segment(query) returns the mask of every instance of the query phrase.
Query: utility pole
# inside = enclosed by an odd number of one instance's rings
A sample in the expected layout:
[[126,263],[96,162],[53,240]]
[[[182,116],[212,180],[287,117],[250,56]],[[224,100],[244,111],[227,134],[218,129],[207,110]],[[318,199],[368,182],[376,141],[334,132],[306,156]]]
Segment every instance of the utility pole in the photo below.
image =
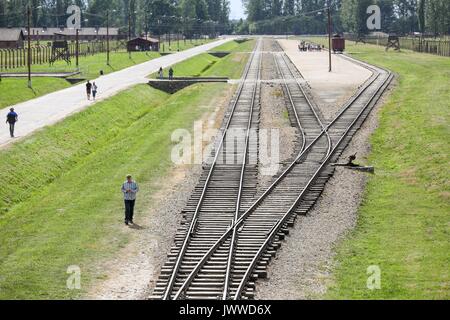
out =
[[109,38],[109,10],[107,10],[106,15],[106,32],[107,50],[107,64],[109,67],[110,63],[110,55]]
[[[132,40],[131,39],[131,1],[129,2],[128,15],[128,41]],[[127,47],[129,55],[129,59],[131,59],[131,52],[128,47],[128,45],[127,43]]]
[[177,51],[180,51],[180,25],[179,23],[180,21],[177,17],[177,25],[176,23],[177,27],[176,29],[177,31]]
[[28,5],[27,10],[28,25],[27,25],[28,45],[28,57],[27,61],[28,73],[28,87],[32,89],[31,74],[31,29],[30,25],[31,23],[31,9],[30,5]]
[[76,67],[78,71],[79,68],[79,30],[80,29],[76,28],[76,46],[75,51],[76,63]]
[[145,39],[148,40],[148,20],[147,11],[145,11],[145,17],[144,15],[145,23]]
[[328,6],[327,10],[328,16],[328,27],[329,53],[329,72],[332,72],[332,58],[331,54],[332,48],[332,39],[331,41],[332,33],[332,25],[331,14],[330,5],[330,1],[328,1]]

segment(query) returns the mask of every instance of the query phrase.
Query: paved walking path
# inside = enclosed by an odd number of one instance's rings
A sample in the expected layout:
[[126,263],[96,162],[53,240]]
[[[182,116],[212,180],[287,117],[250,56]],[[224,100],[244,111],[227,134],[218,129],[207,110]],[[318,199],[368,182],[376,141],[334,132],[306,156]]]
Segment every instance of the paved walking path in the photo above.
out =
[[[5,122],[9,107],[0,110],[0,119],[2,124],[0,132],[0,147],[13,143],[41,128],[55,123],[74,113],[78,112],[95,103],[87,100],[85,90],[85,82],[71,87],[58,91],[12,106],[19,115],[19,122],[17,123],[15,132],[16,138],[10,139],[8,126]],[[134,66],[94,79],[98,87],[98,94],[96,102],[112,96],[123,90],[140,83],[146,83],[148,75],[157,71],[161,67],[165,68],[221,45],[228,41],[232,40],[232,38],[228,38],[212,42],[183,51],[160,57],[138,65]]]

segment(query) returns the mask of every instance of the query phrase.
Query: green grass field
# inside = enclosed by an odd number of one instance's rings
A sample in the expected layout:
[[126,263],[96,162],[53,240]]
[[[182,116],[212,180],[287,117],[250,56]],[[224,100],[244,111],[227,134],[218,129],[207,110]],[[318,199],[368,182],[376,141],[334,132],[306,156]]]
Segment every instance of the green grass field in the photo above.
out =
[[[218,58],[207,53],[200,54],[188,60],[186,60],[172,66],[175,78],[184,76],[189,77],[214,76],[224,76],[233,79],[240,78],[247,60],[249,56],[248,52],[252,51],[255,44],[254,39],[240,44],[234,41],[223,44],[226,45],[231,44],[232,47],[236,49],[230,54],[222,58]],[[151,78],[157,78],[157,73],[150,75]],[[164,70],[165,76],[168,74],[168,70]],[[219,48],[224,45],[217,47]]]
[[37,78],[33,79],[33,88],[32,90],[27,87],[27,78],[4,78],[0,83],[0,108],[2,108],[28,100],[59,90],[70,87],[70,83],[62,79],[52,78]]
[[224,44],[213,49],[213,51],[221,51],[242,52],[251,52],[253,49],[255,45],[256,41],[255,39],[250,39],[244,42],[240,43],[239,43],[235,41],[230,41]]
[[175,52],[184,50],[188,49],[217,40],[218,39],[191,39],[193,40],[187,39],[186,41],[182,40],[178,41],[176,40],[172,40],[170,44],[170,46],[168,40],[162,39],[165,40],[161,42],[160,48],[161,52]]
[[[106,74],[116,71],[160,57],[159,52],[131,52],[131,59],[126,51],[110,52],[110,65],[106,65],[106,53],[100,53],[79,58],[79,68],[80,74],[73,77],[92,79],[100,76],[100,69]],[[72,72],[76,71],[75,59],[73,57],[70,66],[64,61],[60,60],[56,62],[51,66],[47,64],[35,65],[32,66],[32,71],[37,72]],[[26,72],[26,68],[14,69],[14,72]]]
[[[170,138],[173,130],[180,128],[191,129],[194,121],[206,111],[214,111],[218,99],[228,92],[229,85],[221,83],[193,85],[172,95],[165,94],[146,85],[140,85],[116,95],[37,133],[26,139],[0,151],[0,178],[8,182],[0,191],[0,299],[31,299],[78,298],[89,288],[89,284],[98,276],[97,262],[110,257],[128,241],[129,235],[123,225],[122,198],[119,189],[125,174],[132,172],[141,185],[140,199],[146,199],[159,188],[154,182],[168,175],[173,165],[170,159],[170,154],[173,144]],[[82,269],[82,290],[67,290],[67,267],[75,264]],[[144,213],[138,205],[138,216]],[[131,107],[129,100],[135,101]]]
[[[450,196],[449,171],[450,59],[407,51],[386,53],[383,47],[347,43],[347,51],[357,58],[389,69],[398,74],[398,85],[379,114],[379,127],[371,139],[372,149],[368,162],[376,167],[377,173],[369,181],[362,206],[359,212],[359,219],[356,229],[338,246],[334,281],[327,295],[328,298],[349,299],[450,299],[450,257],[449,228]],[[381,290],[367,290],[367,268],[371,265],[378,265],[381,271]]]
[[[0,108],[1,108],[41,96],[70,86],[70,83],[63,79],[55,78],[37,78],[32,78],[33,89],[27,88],[27,78],[3,78],[0,84]],[[100,69],[106,74],[126,68],[152,59],[160,56],[159,53],[153,52],[147,54],[144,52],[133,52],[130,60],[127,52],[111,52],[110,59],[110,66],[106,66],[106,54],[103,53],[79,58],[80,73],[75,76],[77,78],[83,78],[92,79],[100,76]],[[31,68],[33,72],[71,72],[76,71],[75,62],[73,59],[71,66],[62,61],[57,61],[54,65],[50,66],[46,64],[40,65],[35,65]],[[26,68],[17,68],[13,72],[25,72]]]
[[[2,108],[44,95],[70,86],[66,80],[55,78],[32,78],[33,89],[27,88],[27,78],[3,78],[0,84],[0,108]],[[106,65],[106,53],[101,53],[79,58],[79,71],[81,72],[73,77],[78,78],[94,79],[100,76],[100,69],[105,74],[120,70],[161,56],[158,52],[132,52],[130,60],[128,53],[124,51],[112,52],[110,54],[110,65]],[[57,61],[54,65],[50,66],[46,64],[32,66],[32,72],[72,72],[76,71],[75,60],[73,57],[70,65],[63,61]],[[180,41],[180,51],[187,49],[216,40],[217,39],[203,39],[183,42],[185,41]],[[171,43],[170,50],[167,42],[164,46],[165,52],[175,52],[178,50],[177,41]],[[27,68],[16,68],[11,72],[26,72]]]
[[[245,62],[248,58],[249,54],[245,53],[234,53],[222,58],[218,58],[206,53],[204,53],[193,58],[179,63],[172,66],[175,77],[184,77],[219,76],[223,76],[235,79],[240,77],[245,66]],[[150,76],[152,78],[157,78],[157,73],[155,73]],[[166,68],[164,71],[166,78],[169,71]]]

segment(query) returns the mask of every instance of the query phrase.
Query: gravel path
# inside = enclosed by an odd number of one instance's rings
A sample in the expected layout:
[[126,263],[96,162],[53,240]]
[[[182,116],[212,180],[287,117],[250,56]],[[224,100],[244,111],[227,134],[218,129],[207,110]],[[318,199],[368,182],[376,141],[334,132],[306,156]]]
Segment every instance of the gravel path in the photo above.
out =
[[[365,186],[368,178],[367,174],[337,167],[334,175],[327,184],[322,195],[308,215],[298,217],[295,226],[290,231],[276,257],[271,263],[268,270],[268,278],[257,282],[255,299],[320,299],[327,292],[327,287],[332,280],[333,259],[335,254],[334,247],[356,226],[358,210],[361,203]],[[341,160],[346,160],[350,154],[358,153],[358,163],[366,163],[366,158],[370,151],[369,138],[377,127],[377,113],[383,104],[381,100],[377,106],[368,117],[360,130],[356,133],[351,142],[342,155]]]

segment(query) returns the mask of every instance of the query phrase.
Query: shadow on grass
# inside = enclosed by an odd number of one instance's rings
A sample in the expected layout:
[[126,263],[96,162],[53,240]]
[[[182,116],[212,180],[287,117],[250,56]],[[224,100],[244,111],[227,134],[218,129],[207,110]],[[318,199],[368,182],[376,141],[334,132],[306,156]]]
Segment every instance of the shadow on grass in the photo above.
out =
[[37,96],[37,92],[31,87],[32,88],[28,87],[26,88],[30,90],[31,90],[34,96]]
[[147,229],[143,226],[141,226],[135,223],[131,225],[130,223],[129,228],[139,230]]

